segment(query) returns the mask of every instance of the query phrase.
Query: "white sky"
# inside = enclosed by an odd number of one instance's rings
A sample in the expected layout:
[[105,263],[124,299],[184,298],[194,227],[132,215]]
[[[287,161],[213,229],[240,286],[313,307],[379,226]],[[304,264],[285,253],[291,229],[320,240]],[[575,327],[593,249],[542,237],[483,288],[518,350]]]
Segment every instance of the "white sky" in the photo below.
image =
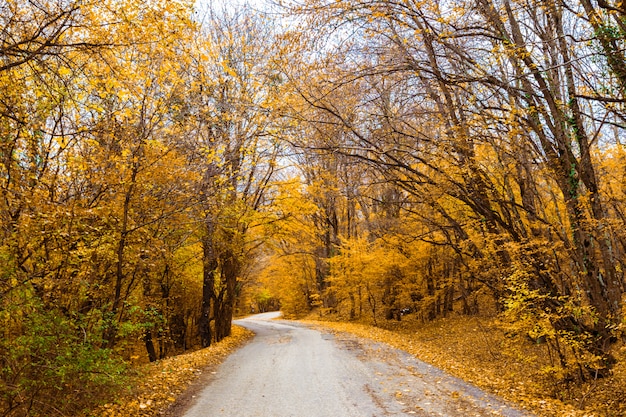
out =
[[223,6],[231,7],[235,8],[245,4],[249,4],[251,6],[256,9],[261,10],[265,7],[267,0],[196,0],[196,4],[200,7],[203,5],[212,5],[216,6],[220,8]]

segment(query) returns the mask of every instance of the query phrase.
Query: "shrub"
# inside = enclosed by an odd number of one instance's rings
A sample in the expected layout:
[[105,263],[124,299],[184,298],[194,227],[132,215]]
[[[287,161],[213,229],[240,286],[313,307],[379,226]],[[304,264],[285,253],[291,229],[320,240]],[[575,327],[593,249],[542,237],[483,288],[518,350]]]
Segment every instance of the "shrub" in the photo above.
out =
[[15,323],[0,336],[0,416],[5,417],[38,416],[48,416],[77,414],[83,409],[91,407],[110,390],[115,389],[124,384],[125,363],[114,358],[109,350],[96,347],[80,327],[76,319],[71,319],[56,311],[45,311],[37,306],[11,323]]

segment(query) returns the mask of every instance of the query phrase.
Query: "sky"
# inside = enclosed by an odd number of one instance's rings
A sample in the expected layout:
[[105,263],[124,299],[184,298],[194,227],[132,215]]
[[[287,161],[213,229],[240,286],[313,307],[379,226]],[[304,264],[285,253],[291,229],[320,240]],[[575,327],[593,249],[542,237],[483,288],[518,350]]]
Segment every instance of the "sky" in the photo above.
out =
[[212,5],[222,7],[222,6],[233,7],[238,7],[247,3],[256,9],[262,9],[267,1],[268,0],[197,0],[197,5]]
[[[198,11],[198,16],[201,20],[207,7],[212,6],[217,11],[223,10],[224,6],[227,9],[235,10],[247,4],[255,10],[269,13],[269,15],[279,19],[284,23],[288,22],[283,19],[286,19],[281,10],[276,8],[275,4],[278,0],[196,0],[196,8]],[[277,13],[271,13],[273,11]]]

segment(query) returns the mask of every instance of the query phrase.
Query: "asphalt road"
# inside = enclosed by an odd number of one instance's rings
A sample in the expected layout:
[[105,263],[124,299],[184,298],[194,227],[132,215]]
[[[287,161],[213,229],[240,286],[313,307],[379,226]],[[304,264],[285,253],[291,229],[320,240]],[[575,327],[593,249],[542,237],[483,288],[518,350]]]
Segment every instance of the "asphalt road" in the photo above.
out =
[[250,343],[234,353],[220,366],[214,379],[198,395],[183,417],[335,417],[436,416],[464,417],[475,416],[501,416],[512,417],[531,416],[531,414],[511,407],[501,400],[414,358],[408,354],[384,345],[349,336],[336,336],[287,321],[273,320],[277,313],[266,313],[235,322],[255,332],[256,336]]

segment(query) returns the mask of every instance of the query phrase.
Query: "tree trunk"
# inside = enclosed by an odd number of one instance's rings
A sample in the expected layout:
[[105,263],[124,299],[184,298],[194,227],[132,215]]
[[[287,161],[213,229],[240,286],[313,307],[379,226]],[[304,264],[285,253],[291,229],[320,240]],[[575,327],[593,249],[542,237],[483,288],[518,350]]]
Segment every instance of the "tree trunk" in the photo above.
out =
[[[202,242],[203,252],[203,284],[201,308],[201,314],[198,323],[198,331],[202,347],[209,347],[212,341],[212,336],[211,323],[212,319],[211,314],[213,313],[215,297],[215,273],[218,266],[211,234],[207,232],[208,236],[204,238]],[[212,225],[209,225],[208,231],[212,231]]]
[[237,279],[239,275],[240,265],[236,255],[230,250],[224,255],[221,268],[222,290],[220,297],[221,301],[217,310],[220,314],[216,314],[215,329],[215,340],[219,341],[226,337],[230,336],[231,332],[233,314],[236,297],[236,289]]
[[152,331],[148,328],[144,333],[144,337],[143,337],[145,345],[149,358],[150,362],[153,362],[157,360],[157,355],[153,340]]

